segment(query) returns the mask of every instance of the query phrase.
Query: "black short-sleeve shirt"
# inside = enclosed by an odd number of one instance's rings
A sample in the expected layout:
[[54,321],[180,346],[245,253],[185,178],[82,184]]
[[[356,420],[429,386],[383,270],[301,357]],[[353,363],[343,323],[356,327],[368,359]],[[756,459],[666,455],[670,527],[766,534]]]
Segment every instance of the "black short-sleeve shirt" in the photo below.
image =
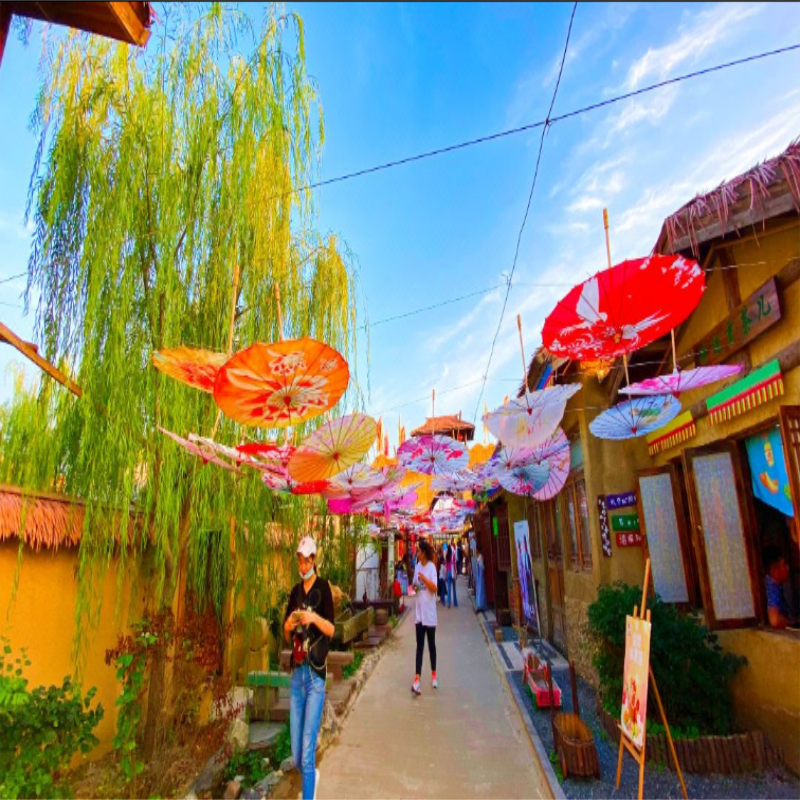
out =
[[[284,621],[296,610],[312,611],[329,622],[334,623],[334,605],[330,585],[327,580],[317,577],[311,587],[307,594],[302,581],[294,586],[290,595]],[[326,663],[329,647],[329,639],[314,625],[310,625],[308,632],[309,641],[308,648],[308,662],[310,666],[320,677],[325,678],[327,673]]]

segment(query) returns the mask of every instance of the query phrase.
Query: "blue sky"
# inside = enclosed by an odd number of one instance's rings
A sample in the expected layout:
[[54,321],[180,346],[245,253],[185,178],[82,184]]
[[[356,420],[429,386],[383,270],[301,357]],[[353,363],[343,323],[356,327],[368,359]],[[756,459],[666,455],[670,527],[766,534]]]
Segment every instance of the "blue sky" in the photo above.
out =
[[[522,371],[515,317],[521,313],[527,357],[538,347],[544,317],[569,286],[605,266],[601,208],[609,207],[614,261],[644,255],[652,248],[664,217],[697,194],[780,151],[800,133],[800,51],[708,76],[553,125],[546,138],[542,164],[504,321],[484,393],[490,409],[520,384]],[[327,129],[320,177],[325,178],[541,119],[549,104],[571,8],[568,4],[296,4],[287,4],[305,19],[308,70],[318,83]],[[538,130],[318,190],[319,228],[340,234],[358,257],[363,298],[371,322],[501,284],[510,269],[535,164]],[[571,44],[554,113],[560,113],[676,75],[757,52],[800,42],[799,4],[676,4],[579,4]],[[503,298],[503,287],[462,302],[371,329],[368,411],[382,418],[395,443],[398,413],[409,430],[430,414],[430,392],[437,389],[437,411],[473,418]],[[38,41],[35,33],[27,50],[11,36],[0,72],[0,280],[25,271],[30,241],[22,218],[35,144],[26,124],[37,92]],[[22,280],[0,283],[0,318],[22,337],[32,337],[32,321],[21,314]],[[0,348],[0,402],[11,397],[13,350]],[[366,362],[358,370],[366,391]]]

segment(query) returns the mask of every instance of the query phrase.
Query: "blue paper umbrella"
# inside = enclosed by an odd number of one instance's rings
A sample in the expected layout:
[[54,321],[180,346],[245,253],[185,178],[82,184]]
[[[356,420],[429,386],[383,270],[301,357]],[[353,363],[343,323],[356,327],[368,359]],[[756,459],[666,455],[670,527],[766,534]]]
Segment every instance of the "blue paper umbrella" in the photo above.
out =
[[592,434],[598,438],[620,440],[639,437],[654,432],[675,418],[681,412],[681,403],[671,395],[653,395],[638,397],[619,404],[605,411],[592,421],[589,427]]

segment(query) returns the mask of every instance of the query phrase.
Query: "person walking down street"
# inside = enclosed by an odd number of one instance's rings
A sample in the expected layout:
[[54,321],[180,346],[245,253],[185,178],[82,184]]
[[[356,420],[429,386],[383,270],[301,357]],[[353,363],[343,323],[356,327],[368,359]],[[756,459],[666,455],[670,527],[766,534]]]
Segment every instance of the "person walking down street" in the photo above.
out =
[[484,572],[485,564],[482,552],[482,546],[480,542],[476,546],[477,553],[475,569],[475,587],[476,613],[482,611],[486,611],[486,602],[485,581]]
[[457,608],[458,606],[456,587],[457,567],[457,560],[455,551],[455,547],[451,545],[448,549],[446,559],[447,585],[448,591],[447,602],[448,608],[453,607]]
[[464,561],[464,555],[462,542],[456,545],[457,563],[457,575],[461,575],[463,567]]
[[312,800],[316,795],[319,779],[315,761],[318,735],[325,701],[326,669],[330,640],[334,633],[334,605],[330,584],[316,573],[316,545],[312,537],[304,537],[298,545],[297,554],[301,581],[294,586],[289,597],[284,623],[284,639],[292,644],[290,704],[290,734],[292,755],[296,766],[302,776],[302,800]]
[[437,582],[438,598],[443,607],[447,601],[447,581],[446,560],[444,556],[440,553],[438,560],[439,565],[438,570],[438,578]]
[[437,579],[435,565],[433,559],[433,549],[427,541],[420,541],[417,569],[414,576],[414,583],[418,588],[418,594],[415,606],[416,632],[416,668],[412,691],[416,696],[421,694],[420,678],[423,659],[425,638],[427,638],[431,667],[433,690],[438,688],[436,668],[436,646],[435,637],[437,622],[436,599]]

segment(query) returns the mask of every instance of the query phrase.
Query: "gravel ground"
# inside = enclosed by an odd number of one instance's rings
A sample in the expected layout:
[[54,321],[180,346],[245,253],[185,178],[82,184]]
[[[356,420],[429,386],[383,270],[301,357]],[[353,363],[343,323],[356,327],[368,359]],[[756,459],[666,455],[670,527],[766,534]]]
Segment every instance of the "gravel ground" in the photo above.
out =
[[[621,785],[618,793],[615,787],[618,747],[611,743],[601,726],[595,710],[595,692],[589,684],[578,678],[578,694],[582,718],[593,731],[601,767],[601,779],[568,779],[562,782],[562,788],[567,798],[636,798],[638,789],[638,768],[629,756],[624,757]],[[793,800],[800,798],[800,782],[785,771],[756,778],[732,776],[708,776],[684,775],[689,798],[789,798]],[[644,796],[651,798],[683,798],[677,774],[670,770],[647,766],[644,780]],[[549,710],[537,710],[535,703],[524,690],[523,673],[519,671],[510,674],[524,699],[530,717],[548,753],[554,752]],[[568,671],[554,671],[554,676],[562,689],[563,711],[573,711]]]

